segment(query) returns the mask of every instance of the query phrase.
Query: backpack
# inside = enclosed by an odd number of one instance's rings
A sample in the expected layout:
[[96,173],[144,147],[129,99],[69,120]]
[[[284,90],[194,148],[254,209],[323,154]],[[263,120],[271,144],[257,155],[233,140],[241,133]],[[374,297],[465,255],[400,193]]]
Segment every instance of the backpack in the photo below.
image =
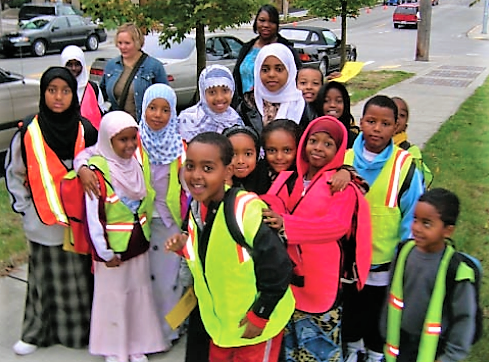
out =
[[483,311],[480,304],[480,291],[483,272],[482,266],[479,260],[473,256],[463,252],[455,251],[455,252],[450,261],[447,272],[446,289],[447,303],[451,303],[451,300],[456,281],[456,275],[459,265],[463,262],[473,270],[475,279],[473,283],[476,291],[476,302],[477,306],[475,318],[475,332],[472,344],[476,343],[482,336],[483,332]]
[[[69,222],[69,239],[65,240],[64,247],[65,250],[81,254],[90,254],[91,250],[86,222],[85,193],[81,182],[75,171],[71,170],[62,181],[60,187],[60,198]],[[101,192],[100,198],[104,200],[106,196],[106,181],[100,171],[95,168],[95,172],[98,178]]]

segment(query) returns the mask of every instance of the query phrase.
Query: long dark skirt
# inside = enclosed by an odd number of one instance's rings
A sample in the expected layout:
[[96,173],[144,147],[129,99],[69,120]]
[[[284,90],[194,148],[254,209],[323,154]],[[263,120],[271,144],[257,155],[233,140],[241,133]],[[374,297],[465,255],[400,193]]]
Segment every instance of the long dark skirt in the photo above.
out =
[[21,339],[25,342],[42,347],[58,344],[73,348],[80,348],[88,345],[91,307],[93,291],[93,276],[91,272],[91,257],[63,251],[61,246],[44,246],[30,241],[30,250],[28,280],[28,286],[25,307],[25,312]]
[[341,343],[341,322],[342,308],[338,307],[323,314],[310,314],[299,311],[295,311],[285,329],[284,341],[285,345],[286,361],[291,362],[313,361],[322,362],[338,362],[342,361]]

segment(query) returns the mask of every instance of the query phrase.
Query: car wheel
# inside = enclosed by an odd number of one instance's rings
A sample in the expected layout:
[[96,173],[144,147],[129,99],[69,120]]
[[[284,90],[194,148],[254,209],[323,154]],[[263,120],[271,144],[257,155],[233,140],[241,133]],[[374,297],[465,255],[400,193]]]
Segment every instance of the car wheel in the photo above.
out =
[[86,45],[86,49],[89,51],[94,51],[98,49],[99,43],[98,37],[96,35],[92,34],[87,38]]
[[43,57],[46,53],[46,42],[40,39],[34,42],[32,46],[32,54],[38,57]]
[[325,78],[328,74],[328,60],[325,56],[325,58],[322,58],[319,65],[319,69],[322,73]]

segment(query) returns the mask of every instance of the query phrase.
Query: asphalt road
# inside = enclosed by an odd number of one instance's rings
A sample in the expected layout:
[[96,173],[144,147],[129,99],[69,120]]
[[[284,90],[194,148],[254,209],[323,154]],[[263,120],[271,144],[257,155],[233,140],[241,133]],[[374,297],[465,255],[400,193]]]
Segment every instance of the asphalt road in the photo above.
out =
[[[369,11],[363,10],[357,19],[347,19],[347,42],[354,43],[358,49],[358,61],[366,62],[366,69],[395,69],[402,60],[414,60],[415,55],[417,31],[413,29],[394,29],[392,22],[392,16],[395,6],[386,7],[378,6]],[[456,53],[470,57],[479,56],[489,56],[489,47],[487,42],[478,42],[467,38],[466,31],[482,23],[483,7],[483,1],[472,7],[468,7],[470,0],[441,0],[440,5],[433,7],[430,55],[430,60]],[[42,58],[38,58],[28,55],[22,58],[18,56],[10,59],[0,58],[0,67],[23,74],[29,77],[39,78],[44,70],[53,65],[59,65],[60,57],[59,53],[52,53]],[[111,57],[119,54],[113,42],[114,31],[110,31],[107,42],[100,44],[99,50],[92,52],[85,52],[88,65],[97,57]],[[302,24],[326,27],[332,29],[340,38],[341,34],[341,25],[339,21],[308,20]],[[226,33],[233,34],[246,41],[255,36],[249,23],[236,29],[226,29]],[[8,28],[8,22],[16,22],[12,20],[3,20],[2,29]]]

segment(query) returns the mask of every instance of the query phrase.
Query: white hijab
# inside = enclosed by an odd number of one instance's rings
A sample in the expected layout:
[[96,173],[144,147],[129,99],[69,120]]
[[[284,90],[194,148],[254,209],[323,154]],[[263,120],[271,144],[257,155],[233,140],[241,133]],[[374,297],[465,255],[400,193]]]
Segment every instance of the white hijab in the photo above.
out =
[[[305,104],[301,91],[297,89],[296,82],[297,70],[292,52],[287,46],[279,43],[273,43],[263,47],[259,52],[255,61],[254,74],[254,93],[256,106],[260,114],[263,116],[263,100],[273,103],[279,103],[280,105],[275,119],[290,119],[299,124],[304,110]],[[287,82],[281,89],[276,92],[270,92],[261,81],[260,76],[260,71],[263,63],[268,56],[274,56],[282,62],[287,70],[288,74],[288,78]]]
[[67,62],[74,59],[80,62],[82,66],[82,70],[80,74],[76,79],[78,84],[77,89],[78,98],[80,102],[82,101],[85,89],[89,79],[89,73],[86,64],[85,58],[82,49],[73,45],[65,47],[61,54],[61,66],[66,67]]

